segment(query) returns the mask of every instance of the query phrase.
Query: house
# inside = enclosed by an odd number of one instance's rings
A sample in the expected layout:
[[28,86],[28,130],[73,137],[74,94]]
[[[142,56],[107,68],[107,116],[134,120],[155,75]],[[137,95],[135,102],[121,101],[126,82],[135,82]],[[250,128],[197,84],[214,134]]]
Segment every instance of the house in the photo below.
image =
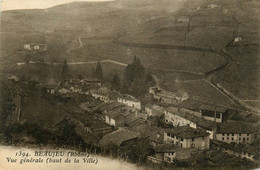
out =
[[170,107],[166,109],[164,113],[164,120],[166,124],[171,124],[176,127],[181,126],[189,126],[193,128],[197,128],[197,127],[196,123],[192,120],[188,119],[185,115],[181,113],[179,109],[174,107]]
[[189,22],[189,17],[184,16],[180,16],[182,17],[179,17],[177,21],[180,22],[185,23]]
[[208,105],[202,105],[200,108],[200,112],[202,116],[204,119],[220,123],[225,122],[227,121],[228,117],[228,113],[226,108],[219,107]]
[[47,45],[45,44],[36,44],[33,43],[29,44],[24,44],[23,48],[25,49],[23,50],[26,50],[33,51],[31,50],[36,51],[46,51],[47,49]]
[[135,108],[123,105],[124,106],[115,107],[115,108],[108,111],[104,113],[105,121],[108,124],[112,126],[120,127],[124,127],[126,122],[128,121],[126,120],[130,117],[131,119],[135,117],[137,118],[137,110]]
[[24,44],[24,49],[27,50],[33,50],[31,48],[31,44]]
[[44,88],[46,88],[46,92],[50,94],[54,94],[56,91],[56,86],[52,85],[49,85]]
[[237,37],[234,39],[234,43],[237,43],[243,40],[242,39],[241,37]]
[[104,136],[103,137],[99,142],[98,145],[103,148],[117,147],[123,147],[128,145],[137,141],[138,137],[139,136],[135,133],[130,131],[125,128],[121,128],[121,127],[115,131]]
[[249,144],[255,141],[257,137],[257,133],[258,129],[252,124],[243,122],[225,122],[227,123],[222,123],[217,125],[217,130],[215,136],[216,136],[216,140],[222,141],[228,143],[234,142],[235,143],[240,143]]
[[60,92],[58,93],[65,94],[70,92],[70,90],[69,89],[62,87],[64,88],[62,88],[58,90]]
[[146,106],[145,107],[145,112],[146,112],[148,116],[152,116],[155,117],[153,116],[160,117],[164,114],[165,109],[164,108],[157,105],[153,105],[149,104]]
[[166,128],[164,134],[164,143],[171,143],[175,145],[179,146],[183,148],[196,148],[200,150],[208,149],[209,148],[210,140],[209,136],[210,134],[204,130],[200,129],[196,129],[186,126],[181,126],[183,127]]
[[141,102],[139,100],[132,96],[127,94],[123,95],[122,95],[118,97],[117,96],[117,101],[120,103],[122,103],[129,106],[133,107],[139,110],[141,110]]
[[36,51],[40,49],[40,46],[38,45],[36,45],[32,48]]
[[209,6],[208,4],[208,9],[213,9],[218,7],[218,5],[216,4],[210,4]]
[[79,107],[83,110],[90,112],[95,111],[96,111],[96,113],[100,113],[96,110],[97,107],[103,104],[103,102],[92,97],[93,96],[87,95],[85,97],[85,101],[80,103]]
[[110,91],[108,88],[104,87],[100,87],[102,88],[91,90],[90,92],[92,96],[96,99],[98,99],[104,102],[115,101],[117,100],[118,96],[120,96],[120,94],[119,93],[115,91]]
[[163,129],[160,128],[156,126],[153,126],[144,121],[141,122],[141,119],[140,121],[131,123],[129,126],[129,129],[134,132],[138,134],[140,139],[147,139],[150,145],[155,146],[160,145],[158,144],[163,144],[163,137],[164,133]]
[[94,108],[94,110],[101,113],[102,114],[104,114],[111,110],[116,109],[114,108],[125,106],[121,103],[115,102],[105,102],[107,103],[103,103]]
[[101,118],[97,116],[92,114],[86,114],[83,112],[74,112],[73,115],[74,116],[70,118],[72,122],[76,125],[76,129],[81,135],[83,138],[85,133],[90,133],[100,139],[105,135],[113,131],[113,128],[105,123],[104,121],[100,119]]
[[153,148],[155,155],[154,153],[153,157],[161,161],[170,163],[174,163],[175,161],[184,162],[190,162],[192,158],[194,158],[195,157],[196,149],[190,149],[192,148],[187,149],[178,147],[169,143],[165,143],[167,144],[161,144],[154,147]]
[[100,100],[104,102],[108,102],[109,100],[108,95],[107,95],[109,90],[107,89],[109,88],[104,87],[100,87],[102,88],[91,90],[90,92],[93,98],[94,97],[96,99]]
[[81,88],[77,86],[71,86],[69,90],[71,91],[69,92],[76,93],[81,93]]
[[153,98],[159,101],[164,103],[175,104],[180,103],[188,99],[189,97],[186,92],[181,91],[173,92],[164,90],[159,87],[155,86],[156,87],[152,87],[149,89],[149,93],[153,95]]
[[83,78],[81,81],[82,84],[87,85],[94,85],[101,86],[101,81],[95,78]]
[[228,143],[217,140],[211,140],[211,142],[210,144],[212,148],[216,148],[221,151],[241,158],[241,159],[245,158],[257,163],[259,163],[260,153],[260,147],[258,146],[245,145],[240,143],[239,144],[235,143]]

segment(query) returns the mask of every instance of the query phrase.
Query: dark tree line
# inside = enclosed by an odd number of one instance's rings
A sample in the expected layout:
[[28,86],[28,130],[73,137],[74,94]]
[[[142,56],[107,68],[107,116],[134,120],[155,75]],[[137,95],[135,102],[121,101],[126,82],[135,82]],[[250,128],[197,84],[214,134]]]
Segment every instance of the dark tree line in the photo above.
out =
[[128,93],[134,96],[139,97],[145,95],[148,91],[149,86],[153,83],[153,78],[151,74],[152,73],[148,73],[142,64],[139,58],[135,56],[133,62],[126,67],[124,76],[125,78],[124,86],[124,90]]
[[[98,80],[103,81],[103,70],[100,62],[99,60],[96,66],[97,67],[93,69],[93,73],[92,74],[93,78],[97,78]],[[70,73],[68,65],[67,60],[65,59],[62,66],[61,71],[61,75],[63,79],[66,79],[70,77]],[[77,78],[82,79],[83,77],[82,75],[78,75]]]

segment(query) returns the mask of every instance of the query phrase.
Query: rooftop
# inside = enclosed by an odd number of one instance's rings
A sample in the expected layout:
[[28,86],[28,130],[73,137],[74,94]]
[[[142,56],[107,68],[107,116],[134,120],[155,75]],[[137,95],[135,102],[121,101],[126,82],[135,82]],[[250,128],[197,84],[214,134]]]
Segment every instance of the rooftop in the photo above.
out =
[[148,123],[142,122],[144,123],[141,123],[130,126],[130,129],[135,132],[138,133],[141,138],[147,138],[158,143],[163,143],[163,130],[161,128],[147,124]]
[[241,134],[253,133],[257,132],[259,129],[254,126],[254,125],[250,123],[240,122],[225,122],[227,123],[222,123],[217,125],[217,133],[236,133],[234,134],[243,133]]
[[220,146],[221,146],[230,150],[234,151],[238,153],[242,153],[242,151],[244,151],[251,154],[255,155],[259,153],[260,153],[260,146],[254,146],[242,144],[232,143],[228,143],[217,140],[211,140],[210,142],[213,144]]
[[167,144],[162,144],[158,145],[153,148],[156,153],[160,153],[175,152],[177,147],[176,145],[169,144],[171,143],[165,143]]
[[135,133],[130,131],[125,128],[117,128],[119,129],[115,131],[106,135],[99,141],[99,145],[103,147],[115,146],[119,147],[120,146],[122,142],[127,141],[129,140],[138,138],[138,135]]
[[200,108],[200,110],[217,111],[218,112],[225,113],[227,109],[222,107],[218,107],[211,105],[201,105]]
[[183,109],[179,109],[175,107],[170,107],[165,109],[167,110],[167,111],[173,114],[175,114],[181,117],[191,121],[195,123],[198,126],[202,128],[204,128],[208,130],[212,130],[216,128],[216,123],[208,120],[206,120],[201,117],[196,116],[191,114],[192,113],[186,113]]
[[169,133],[173,135],[175,135],[179,137],[187,139],[188,138],[201,137],[210,136],[208,135],[210,134],[205,131],[200,129],[196,129],[186,126],[183,126],[179,127],[169,128],[165,129],[165,132]]
[[101,81],[95,78],[85,78],[81,80],[83,80],[83,82],[98,82],[99,83]]
[[123,94],[125,95],[118,96],[126,100],[128,100],[136,102],[141,102],[139,100],[132,96],[127,94]]
[[100,110],[102,112],[111,110],[121,106],[123,106],[123,104],[116,102],[106,102],[108,103],[103,103],[95,108],[95,110]]
[[121,115],[122,116],[128,116],[130,114],[134,114],[136,110],[137,109],[135,109],[132,107],[127,106],[123,105],[119,105],[121,106],[116,107],[112,109],[111,109],[105,113],[103,114],[107,115],[112,118],[115,118]]

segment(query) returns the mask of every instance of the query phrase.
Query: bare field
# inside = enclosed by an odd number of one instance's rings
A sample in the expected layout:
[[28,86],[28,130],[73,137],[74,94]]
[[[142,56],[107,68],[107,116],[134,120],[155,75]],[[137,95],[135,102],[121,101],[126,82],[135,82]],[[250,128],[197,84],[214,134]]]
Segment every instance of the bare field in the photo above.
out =
[[181,50],[171,50],[148,48],[142,48],[128,47],[121,45],[115,44],[110,40],[103,41],[101,40],[97,40],[93,42],[93,40],[87,40],[83,39],[83,47],[72,52],[77,55],[82,55],[82,61],[85,55],[87,59],[91,54],[95,54],[97,60],[106,60],[106,59],[118,61],[126,63],[131,63],[135,55],[136,56],[140,57],[142,62],[146,67],[150,68],[159,69],[180,70],[184,70],[198,72],[202,73],[208,71],[217,67],[225,62],[225,59],[219,55],[206,52],[187,51]]
[[168,81],[163,82],[162,85],[165,89],[172,91],[181,90],[187,92],[188,95],[192,98],[197,98],[205,101],[210,102],[217,104],[228,106],[233,106],[232,102],[226,97],[221,93],[204,81],[203,80],[187,81],[181,81],[171,80],[170,82],[168,78]]

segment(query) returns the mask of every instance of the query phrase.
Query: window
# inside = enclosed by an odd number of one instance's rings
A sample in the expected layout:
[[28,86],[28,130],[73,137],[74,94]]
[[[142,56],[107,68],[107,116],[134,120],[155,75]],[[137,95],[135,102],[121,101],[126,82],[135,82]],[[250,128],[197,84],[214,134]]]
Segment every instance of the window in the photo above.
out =
[[181,143],[180,147],[182,147],[184,145]]
[[183,141],[183,138],[181,138],[181,141]]
[[222,137],[222,140],[224,140],[224,137]]
[[229,136],[229,134],[226,135]]
[[194,138],[192,138],[192,142],[194,142]]
[[178,139],[178,136],[176,136],[176,139]]
[[241,141],[241,137],[239,137],[239,141]]
[[233,136],[232,139],[233,140],[234,140]]
[[247,138],[247,141],[249,141],[249,138]]
[[247,133],[247,136],[249,136],[249,133]]
[[229,137],[227,137],[227,140],[229,140]]
[[226,135],[224,134],[223,132],[222,136]]
[[241,136],[241,133],[239,133],[239,136]]
[[234,136],[233,132],[232,135],[233,136]]
[[167,132],[167,136],[170,136],[169,132],[168,134]]

